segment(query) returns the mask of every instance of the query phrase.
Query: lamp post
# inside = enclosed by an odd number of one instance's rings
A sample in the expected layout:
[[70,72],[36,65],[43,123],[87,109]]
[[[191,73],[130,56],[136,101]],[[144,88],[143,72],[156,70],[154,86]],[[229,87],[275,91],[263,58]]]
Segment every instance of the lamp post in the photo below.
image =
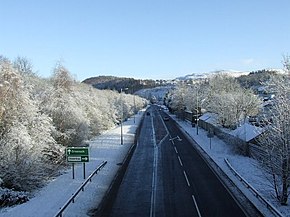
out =
[[[122,112],[121,117],[121,124],[120,122],[121,128],[121,145],[123,145],[123,126],[124,112],[124,105],[122,97],[123,90],[121,87],[120,96],[122,100],[121,103],[121,114]],[[126,90],[129,88],[124,88],[124,90]]]
[[133,97],[134,101],[134,125],[135,123],[135,117],[136,113],[135,115],[136,111],[136,106],[135,97],[135,93],[134,95],[134,99]]
[[196,135],[198,135],[199,122],[199,118],[198,113],[199,115],[198,104],[198,89],[196,85]]

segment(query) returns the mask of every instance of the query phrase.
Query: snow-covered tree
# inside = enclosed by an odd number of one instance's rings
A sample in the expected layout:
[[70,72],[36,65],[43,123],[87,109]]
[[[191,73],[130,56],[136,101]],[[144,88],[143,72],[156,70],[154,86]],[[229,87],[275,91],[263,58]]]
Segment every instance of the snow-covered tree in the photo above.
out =
[[220,124],[226,127],[235,126],[244,118],[249,115],[256,115],[259,111],[261,103],[259,99],[251,90],[242,88],[237,82],[234,78],[226,74],[217,74],[209,79],[209,84],[207,92],[208,98],[205,100],[205,104],[208,110],[218,114],[218,119],[220,122]]
[[65,146],[69,146],[78,145],[84,140],[86,140],[89,133],[89,128],[88,130],[89,123],[84,112],[75,96],[75,92],[74,88],[76,85],[71,76],[68,70],[63,66],[59,64],[55,69],[51,80],[53,88],[48,97],[50,98],[41,106],[43,106],[42,111],[51,117],[56,128],[55,134],[54,136],[57,142]]
[[234,127],[248,116],[257,114],[259,110],[261,103],[257,96],[250,90],[242,88],[234,78],[227,74],[222,73],[220,74],[215,74],[205,81],[196,81],[190,85],[182,83],[176,86],[176,88],[169,93],[167,97],[166,102],[173,110],[180,111],[185,108],[195,114],[200,114],[202,109],[205,109],[211,112],[218,114],[218,120],[221,125],[225,127]]
[[33,66],[30,60],[26,59],[28,58],[18,56],[14,61],[13,64],[13,66],[20,75],[33,75],[35,74],[33,70]]
[[[289,193],[290,179],[290,112],[290,82],[289,78],[290,68],[285,67],[286,75],[282,77],[276,77],[271,80],[271,84],[272,88],[275,87],[275,102],[270,110],[271,120],[271,124],[263,135],[260,140],[260,144],[263,148],[266,154],[261,160],[263,164],[270,174],[271,174],[273,187],[275,191],[277,199],[279,200],[282,205],[286,205],[288,200]],[[289,67],[290,64],[289,57],[285,59],[285,64]]]
[[[3,182],[1,187],[29,191],[36,187],[41,186],[44,181],[50,178],[64,161],[64,146],[80,145],[85,140],[115,126],[120,120],[120,105],[123,105],[124,119],[136,112],[134,108],[141,109],[146,105],[146,101],[140,97],[122,93],[122,97],[118,92],[107,90],[98,90],[88,85],[79,83],[74,80],[67,69],[59,63],[55,68],[51,79],[46,79],[40,78],[32,71],[32,65],[24,58],[17,58],[13,64],[10,60],[0,55],[0,178]],[[118,102],[122,98],[122,103]]]
[[31,99],[27,88],[23,85],[22,78],[13,67],[9,61],[1,61],[0,68],[1,103],[0,136],[0,157],[1,155],[0,166],[1,171],[0,175],[6,186],[16,189],[23,190],[29,190],[40,185],[51,170],[47,164],[51,150],[55,150],[57,147],[55,140],[52,138],[51,133],[52,126],[50,118],[44,114],[41,113],[38,108]]
[[183,110],[186,106],[185,101],[185,97],[188,90],[188,88],[185,84],[181,83],[180,83],[176,86],[177,87],[173,89],[170,94],[170,103],[169,105],[171,109],[179,112]]

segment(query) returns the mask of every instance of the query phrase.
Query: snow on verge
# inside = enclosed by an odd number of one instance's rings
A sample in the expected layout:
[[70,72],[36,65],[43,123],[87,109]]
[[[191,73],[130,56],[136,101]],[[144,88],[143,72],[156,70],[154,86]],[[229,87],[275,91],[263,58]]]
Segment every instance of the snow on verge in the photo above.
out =
[[[133,142],[135,133],[140,120],[145,110],[144,110],[135,116],[135,124],[133,118],[128,119],[123,125],[124,145],[120,145],[120,127],[108,131],[104,134],[95,138],[95,139],[90,142],[90,162],[86,164],[86,178],[104,161],[108,162],[104,168],[96,175],[92,178],[92,182],[88,183],[84,192],[81,192],[76,198],[75,203],[70,204],[63,214],[64,217],[83,217],[88,216],[88,211],[96,207],[101,201],[113,179],[119,167],[117,164],[122,162]],[[25,203],[11,207],[3,208],[0,211],[0,217],[50,217],[54,216],[63,205],[84,181],[83,176],[83,165],[81,164],[75,166],[75,180],[72,179],[72,173],[71,169],[68,170],[63,174],[53,180],[46,186],[35,193],[35,196]]]
[[[258,162],[254,159],[248,157],[235,154],[232,150],[233,148],[215,136],[211,140],[211,147],[210,144],[210,138],[207,137],[208,132],[201,128],[199,128],[199,132],[196,136],[196,128],[193,128],[189,122],[183,121],[178,120],[175,116],[172,116],[179,124],[198,144],[216,163],[232,180],[236,179],[235,183],[240,189],[244,189],[249,192],[245,195],[253,201],[258,201],[253,194],[243,186],[243,185],[232,173],[223,159],[227,158],[235,170],[250,184],[265,198],[275,207],[286,217],[290,217],[290,205],[282,206],[278,203],[276,198],[274,196],[274,191],[269,180],[269,176],[263,171]],[[264,204],[258,202],[262,207],[259,206],[259,209],[265,213],[269,212]]]

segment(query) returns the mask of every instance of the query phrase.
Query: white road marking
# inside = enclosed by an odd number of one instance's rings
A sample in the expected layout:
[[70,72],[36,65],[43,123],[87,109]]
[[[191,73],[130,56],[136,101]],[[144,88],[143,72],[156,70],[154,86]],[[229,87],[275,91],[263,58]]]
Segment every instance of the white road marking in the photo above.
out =
[[187,175],[185,171],[183,171],[185,177],[188,187],[190,187],[190,185]]
[[178,152],[175,146],[174,147],[176,154],[178,154]]
[[158,145],[163,143],[165,139],[169,136],[169,132],[166,126],[166,124],[165,124],[163,119],[159,111],[159,116],[161,119],[164,127],[166,131],[166,134],[162,140],[160,141]]
[[178,156],[178,159],[181,166],[183,166],[183,164],[181,160],[180,156]]
[[153,122],[153,118],[151,115],[151,120],[153,136],[153,147],[154,151],[153,156],[153,166],[152,177],[151,194],[151,198],[150,213],[150,217],[155,217],[155,207],[156,203],[157,181],[158,157],[158,147],[156,143],[155,134],[155,132]]
[[197,211],[199,217],[201,217],[201,213],[200,212],[195,198],[193,194],[192,197],[192,198]]

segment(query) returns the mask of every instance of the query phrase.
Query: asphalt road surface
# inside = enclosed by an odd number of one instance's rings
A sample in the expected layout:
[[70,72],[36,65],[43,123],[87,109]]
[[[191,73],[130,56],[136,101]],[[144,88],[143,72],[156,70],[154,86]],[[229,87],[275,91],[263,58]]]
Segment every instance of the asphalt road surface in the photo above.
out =
[[145,116],[138,144],[130,162],[112,207],[108,216],[113,217],[186,217],[210,217],[218,216],[223,217],[232,216],[239,217],[246,216],[244,212],[235,200],[193,147],[191,143],[182,133],[171,119],[163,121],[166,114],[159,110],[158,107],[153,106],[147,111],[151,114]]

